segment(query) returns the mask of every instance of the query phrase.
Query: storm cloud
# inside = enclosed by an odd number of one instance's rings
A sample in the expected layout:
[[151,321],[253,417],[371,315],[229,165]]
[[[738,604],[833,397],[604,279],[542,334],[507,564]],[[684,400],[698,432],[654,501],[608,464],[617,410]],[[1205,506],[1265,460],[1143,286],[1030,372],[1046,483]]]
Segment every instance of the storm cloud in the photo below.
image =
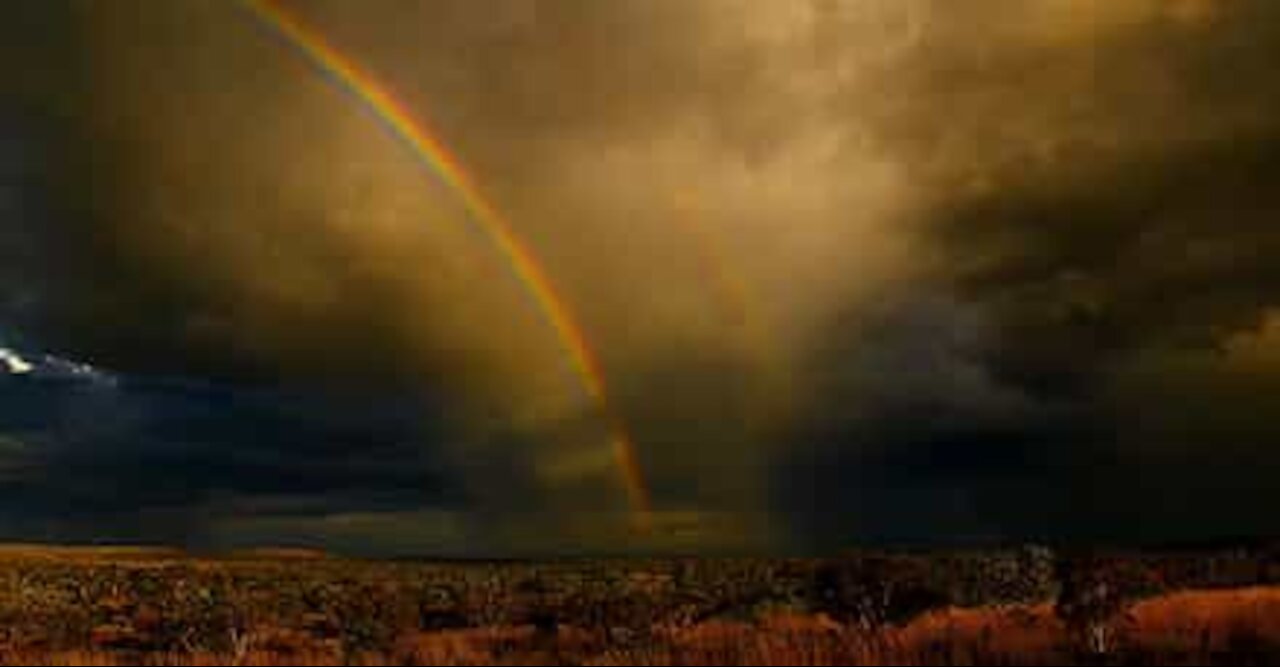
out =
[[1280,375],[1280,227],[1276,226],[1280,171],[1280,9],[1265,0],[1148,0],[700,2],[281,2],[437,132],[541,264],[601,366],[614,417],[631,432],[652,499],[657,536],[634,534],[600,414],[528,290],[477,230],[460,200],[370,113],[236,2],[66,2],[6,8],[0,50],[0,345],[92,365],[120,381],[108,387],[0,376],[0,473],[8,538],[149,538],[193,543],[314,542],[359,550],[814,549],[856,542],[1176,538],[1275,532],[1265,509],[1280,500],[1261,472],[1279,465],[1269,420]]
[[915,288],[945,296],[946,309],[912,291],[886,296],[886,308],[834,311],[826,344],[816,357],[826,390],[808,423],[808,445],[786,458],[778,494],[801,520],[801,540],[850,522],[887,541],[1063,539],[1126,542],[1273,534],[1276,525],[1265,509],[1278,499],[1259,471],[1277,465],[1271,413],[1275,368],[1261,361],[1270,345],[1280,278],[1274,271],[1277,248],[1277,86],[1266,71],[1280,49],[1273,6],[1247,3],[1118,3],[1083,15],[1076,38],[1026,40],[1027,17],[1010,8],[1007,41],[939,38],[932,46],[938,59],[900,70],[885,94],[876,137],[908,162],[929,203],[918,216],[924,274]]

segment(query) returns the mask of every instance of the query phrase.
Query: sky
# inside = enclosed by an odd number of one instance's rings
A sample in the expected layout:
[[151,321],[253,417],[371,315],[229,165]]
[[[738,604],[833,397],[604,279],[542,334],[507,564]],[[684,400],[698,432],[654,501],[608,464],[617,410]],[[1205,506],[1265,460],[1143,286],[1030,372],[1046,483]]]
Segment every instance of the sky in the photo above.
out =
[[1280,383],[1280,5],[1268,0],[613,0],[367,0],[52,0],[5,5],[0,23],[0,541],[148,542],[211,550],[260,545],[313,546],[350,554],[469,556],[598,553],[812,553],[860,545],[1175,541],[1276,536]]

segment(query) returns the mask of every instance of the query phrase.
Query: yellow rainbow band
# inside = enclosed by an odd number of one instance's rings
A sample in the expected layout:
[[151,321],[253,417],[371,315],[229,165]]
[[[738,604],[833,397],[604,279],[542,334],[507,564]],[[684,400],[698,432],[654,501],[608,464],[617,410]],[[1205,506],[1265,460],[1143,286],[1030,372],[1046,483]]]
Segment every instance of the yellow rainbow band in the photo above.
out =
[[353,96],[379,119],[394,136],[410,147],[416,158],[459,196],[475,225],[505,260],[554,333],[589,398],[598,406],[608,423],[612,447],[632,511],[642,518],[648,514],[650,503],[643,473],[630,438],[610,406],[604,373],[585,336],[537,260],[523,244],[500,213],[488,201],[457,159],[421,119],[416,117],[369,74],[335,48],[319,33],[272,0],[243,0],[244,5],[266,26],[345,92]]

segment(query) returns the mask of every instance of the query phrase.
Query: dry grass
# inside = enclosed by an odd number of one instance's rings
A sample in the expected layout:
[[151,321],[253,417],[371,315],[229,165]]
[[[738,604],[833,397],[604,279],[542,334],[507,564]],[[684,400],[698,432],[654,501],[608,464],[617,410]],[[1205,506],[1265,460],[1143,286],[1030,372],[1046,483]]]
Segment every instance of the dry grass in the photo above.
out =
[[1246,663],[1272,663],[1280,659],[1280,588],[1253,588],[1235,591],[1180,593],[1145,602],[1134,607],[1124,622],[1124,629],[1129,642],[1136,644],[1138,650],[1163,656],[1169,664],[1195,664],[1202,661],[1235,657]]
[[590,664],[615,665],[635,664],[646,665],[738,665],[945,664],[952,665],[1060,663],[1067,659],[1062,650],[1064,630],[1048,606],[1027,609],[995,610],[949,610],[930,613],[905,626],[869,633],[838,626],[821,617],[775,617],[758,625],[713,623],[659,636],[658,641],[636,648],[612,651]]
[[1114,623],[1119,638],[1114,654],[1100,656],[1079,654],[1050,606],[973,610],[951,609],[929,613],[903,626],[870,633],[844,627],[822,616],[775,616],[756,623],[709,622],[683,629],[656,629],[650,637],[621,643],[601,632],[563,628],[554,636],[541,634],[531,627],[496,627],[403,636],[390,652],[348,655],[334,646],[279,649],[266,645],[249,645],[237,655],[79,652],[0,654],[0,664],[63,665],[281,665],[288,664],[343,665],[435,664],[440,665],[528,665],[541,664],[642,665],[901,664],[905,665],[1058,664],[1085,662],[1092,664],[1274,664],[1280,657],[1280,588],[1181,593],[1139,603]]

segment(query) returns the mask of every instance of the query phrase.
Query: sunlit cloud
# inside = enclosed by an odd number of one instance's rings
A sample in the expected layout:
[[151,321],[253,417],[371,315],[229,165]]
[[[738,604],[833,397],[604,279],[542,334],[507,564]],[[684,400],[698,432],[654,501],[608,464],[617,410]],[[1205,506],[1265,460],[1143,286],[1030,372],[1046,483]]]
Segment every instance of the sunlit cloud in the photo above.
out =
[[[441,550],[572,547],[783,549],[828,537],[1023,532],[1050,522],[1065,532],[1106,522],[1072,503],[1083,494],[1122,500],[1125,474],[1150,461],[1179,483],[1226,437],[1266,461],[1259,391],[1276,377],[1276,190],[1278,5],[1261,0],[702,1],[274,2],[308,32],[303,40],[236,3],[119,1],[46,21],[49,35],[1,39],[0,81],[20,102],[0,108],[0,325],[24,345],[0,350],[1,400],[0,429],[27,444],[22,461],[41,470],[13,491],[32,507],[56,504],[59,486],[118,512],[119,528],[234,542],[288,538]],[[651,498],[650,536],[628,519],[628,483]],[[1084,484],[1097,461],[1115,461],[1115,479]],[[1169,417],[1161,401],[1229,419]],[[137,484],[144,470],[166,470],[167,484]],[[146,527],[130,529],[129,512],[153,512]],[[621,459],[609,428],[632,439]],[[95,522],[66,519],[71,533]]]

